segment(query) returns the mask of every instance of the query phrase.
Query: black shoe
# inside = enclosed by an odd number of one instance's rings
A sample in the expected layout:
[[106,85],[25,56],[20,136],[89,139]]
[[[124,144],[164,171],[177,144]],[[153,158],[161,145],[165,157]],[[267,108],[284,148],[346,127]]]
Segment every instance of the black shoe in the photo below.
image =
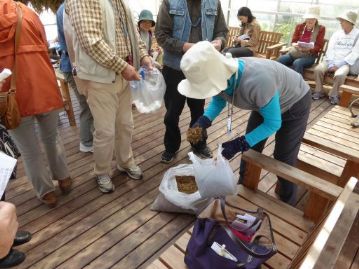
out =
[[16,246],[21,245],[30,241],[32,237],[31,233],[27,231],[17,231],[16,236],[15,235],[13,246]]
[[213,156],[211,151],[209,147],[208,146],[204,146],[206,147],[200,149],[194,148],[192,146],[193,153],[202,158],[208,159],[213,157],[211,156]]
[[172,162],[175,156],[175,153],[172,153],[165,150],[162,154],[161,158],[161,162],[164,163],[168,164],[168,163]]
[[14,249],[11,249],[7,256],[3,257],[5,258],[0,259],[0,268],[7,268],[16,266],[20,264],[24,261],[26,257],[25,253],[19,251]]

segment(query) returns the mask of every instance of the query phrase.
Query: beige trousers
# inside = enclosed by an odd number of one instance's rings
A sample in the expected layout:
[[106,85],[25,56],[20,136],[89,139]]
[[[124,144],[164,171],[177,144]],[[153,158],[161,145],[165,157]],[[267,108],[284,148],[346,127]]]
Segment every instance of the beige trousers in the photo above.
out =
[[[349,65],[345,65],[340,67],[336,72],[335,70],[334,77],[333,86],[331,90],[328,95],[330,96],[328,97],[338,96],[339,87],[344,84],[347,74],[348,76],[349,70]],[[328,70],[328,66],[326,62],[324,61],[315,67],[314,73],[316,85],[315,92],[323,92],[323,83],[325,74]]]
[[109,175],[111,171],[111,162],[113,158],[113,151],[114,149],[117,164],[124,168],[133,167],[135,164],[131,146],[133,129],[134,127],[132,113],[132,100],[129,83],[120,76],[116,76],[116,83],[106,84],[83,80],[77,85],[81,88],[81,92],[87,97],[87,101],[94,119],[94,138],[93,142],[94,150],[94,173],[97,175]]

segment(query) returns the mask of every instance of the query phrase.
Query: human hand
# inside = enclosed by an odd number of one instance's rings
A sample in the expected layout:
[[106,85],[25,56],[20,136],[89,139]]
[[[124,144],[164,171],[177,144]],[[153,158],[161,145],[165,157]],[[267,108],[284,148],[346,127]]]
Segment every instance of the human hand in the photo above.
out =
[[188,129],[187,134],[187,141],[195,145],[199,143],[200,141],[204,141],[207,137],[207,133],[206,129],[211,126],[212,122],[211,123],[210,119],[205,116],[200,116],[194,124]]
[[185,52],[191,48],[194,44],[194,43],[185,42],[183,46],[183,51]]
[[338,68],[337,66],[333,66],[329,68],[328,67],[328,72],[335,72],[339,69]]
[[228,160],[232,159],[235,155],[236,153],[241,152],[247,151],[250,147],[246,140],[244,136],[241,136],[241,137],[231,140],[222,144],[223,149],[222,152],[223,157],[227,159]]
[[0,232],[1,236],[0,245],[0,259],[6,256],[9,252],[13,244],[16,233],[18,229],[18,223],[16,213],[16,209],[14,205],[10,203],[4,202],[0,202]]
[[150,70],[154,69],[153,68],[152,60],[150,56],[144,56],[141,60],[141,66],[144,66],[146,69]]
[[134,67],[128,64],[127,64],[126,68],[121,72],[121,74],[124,79],[128,81],[139,80],[140,80],[140,76],[139,74]]
[[213,44],[217,51],[220,51],[222,46],[222,40],[220,39],[216,39],[210,42]]

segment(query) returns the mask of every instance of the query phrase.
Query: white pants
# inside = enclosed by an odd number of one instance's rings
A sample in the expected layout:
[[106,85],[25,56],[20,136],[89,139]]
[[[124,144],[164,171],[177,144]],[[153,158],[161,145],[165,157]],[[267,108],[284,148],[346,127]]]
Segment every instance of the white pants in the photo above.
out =
[[[331,97],[338,96],[338,91],[340,86],[344,84],[347,74],[348,76],[349,70],[349,65],[344,65],[339,68],[339,69],[335,71],[334,76],[333,86],[331,90],[328,95]],[[328,70],[328,66],[326,62],[324,61],[323,61],[315,67],[314,72],[316,85],[315,92],[323,92],[323,83],[325,74]]]

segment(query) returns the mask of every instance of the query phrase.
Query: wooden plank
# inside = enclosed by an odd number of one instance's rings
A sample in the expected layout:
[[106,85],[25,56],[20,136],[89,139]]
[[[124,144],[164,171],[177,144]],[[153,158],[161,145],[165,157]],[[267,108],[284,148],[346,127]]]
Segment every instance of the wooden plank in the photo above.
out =
[[[320,178],[324,179],[329,182],[336,184],[338,181],[343,169],[341,168],[324,161],[324,160],[319,159],[319,160],[311,155],[299,154],[298,156],[298,160],[296,166],[299,169],[307,172]],[[316,165],[311,165],[314,164]],[[330,169],[333,168],[335,169]]]
[[[160,213],[152,219],[142,224],[136,224],[140,226],[130,234],[124,238],[120,237],[117,239],[116,233],[122,235],[124,226],[118,226],[118,227],[100,240],[96,241],[96,243],[87,248],[92,251],[92,248],[101,247],[103,251],[97,251],[102,254],[93,260],[91,257],[86,256],[78,257],[77,255],[67,262],[67,264],[63,264],[60,268],[69,268],[69,266],[73,266],[76,268],[83,268],[82,264],[87,264],[86,268],[109,268],[111,267],[129,254],[154,234],[162,229],[176,217],[176,214]],[[112,247],[106,249],[106,245],[109,246],[108,242],[108,238],[113,238]],[[188,221],[186,223],[192,222],[192,218],[190,216],[186,216]],[[130,266],[127,268],[134,268],[137,266]],[[107,244],[104,246],[100,244],[106,243]],[[158,242],[158,244],[163,244],[163,242]],[[180,226],[178,231],[181,231]],[[122,251],[119,253],[119,248]],[[117,244],[114,243],[118,240]],[[88,261],[92,261],[89,264]]]
[[355,268],[355,263],[357,262],[356,266],[358,267],[359,265],[358,261],[359,262],[358,258],[359,254],[359,214],[357,214],[357,215],[346,241],[340,253],[335,265],[335,268]]
[[188,218],[189,217],[185,218],[179,214],[171,223],[171,225],[167,225],[162,229],[158,232],[154,234],[151,238],[147,240],[133,251],[112,267],[121,269],[124,268],[136,268],[145,264],[146,259],[147,260],[163,246],[167,243],[168,240],[174,238],[183,232],[188,229],[188,225],[192,222],[192,217]]
[[169,267],[168,267],[163,263],[159,260],[157,258],[156,260],[152,262],[149,266],[145,267],[148,269],[169,269]]
[[[303,212],[300,211],[278,200],[263,194],[259,192],[254,192],[240,185],[239,184],[238,189],[239,192],[238,195],[248,201],[249,201],[259,207],[261,207],[277,216],[277,217],[282,219],[286,222],[298,228],[303,231],[308,232],[313,226],[312,222],[303,218]],[[286,208],[289,210],[284,210]]]
[[286,164],[261,154],[252,150],[248,150],[250,151],[244,153],[242,158],[249,162],[254,162],[262,168],[288,180],[296,184],[307,188],[314,192],[319,194],[322,196],[331,200],[335,200],[341,192],[341,188],[338,187],[323,180],[308,173]]
[[352,160],[356,162],[359,162],[359,151],[352,148],[349,148],[340,144],[334,144],[335,141],[330,141],[319,136],[314,134],[312,134],[308,131],[305,135],[303,141],[305,143],[321,149],[332,153],[342,157],[348,159]]
[[160,259],[163,262],[169,267],[175,269],[186,269],[187,267],[184,262],[184,253],[174,246],[170,246],[165,252],[161,254]]
[[[309,133],[316,135],[324,137],[329,140],[330,140],[334,137],[336,138],[335,142],[341,144],[345,146],[354,148],[355,149],[359,147],[359,139],[354,139],[356,138],[352,136],[350,131],[348,132],[340,132],[335,129],[331,129],[323,127],[318,124],[314,125],[309,131]],[[333,135],[333,131],[335,132]]]
[[343,168],[346,162],[346,159],[343,158],[324,151],[306,144],[302,143],[300,150],[303,153],[301,154],[309,155],[313,156],[313,158],[321,159],[327,162],[337,166],[337,168],[332,167],[335,169]]
[[[332,268],[333,260],[336,261],[338,249],[340,250],[344,243],[345,238],[339,232],[338,237],[335,236],[336,244],[330,251],[322,251],[325,247],[328,242],[332,242],[330,236],[332,235],[336,235],[336,233],[333,234],[334,229],[336,230],[340,227],[342,227],[341,233],[346,231],[345,225],[335,226],[337,224],[343,221],[343,217],[344,215],[344,221],[348,220],[346,216],[347,214],[346,210],[349,210],[348,215],[352,216],[355,210],[354,218],[358,211],[359,200],[355,201],[356,209],[352,203],[348,203],[351,195],[358,181],[354,178],[352,178],[345,187],[344,189],[331,211],[323,226],[315,240],[303,262],[300,268],[304,269],[317,268]],[[345,210],[345,215],[342,214]],[[348,231],[349,233],[350,227]]]

